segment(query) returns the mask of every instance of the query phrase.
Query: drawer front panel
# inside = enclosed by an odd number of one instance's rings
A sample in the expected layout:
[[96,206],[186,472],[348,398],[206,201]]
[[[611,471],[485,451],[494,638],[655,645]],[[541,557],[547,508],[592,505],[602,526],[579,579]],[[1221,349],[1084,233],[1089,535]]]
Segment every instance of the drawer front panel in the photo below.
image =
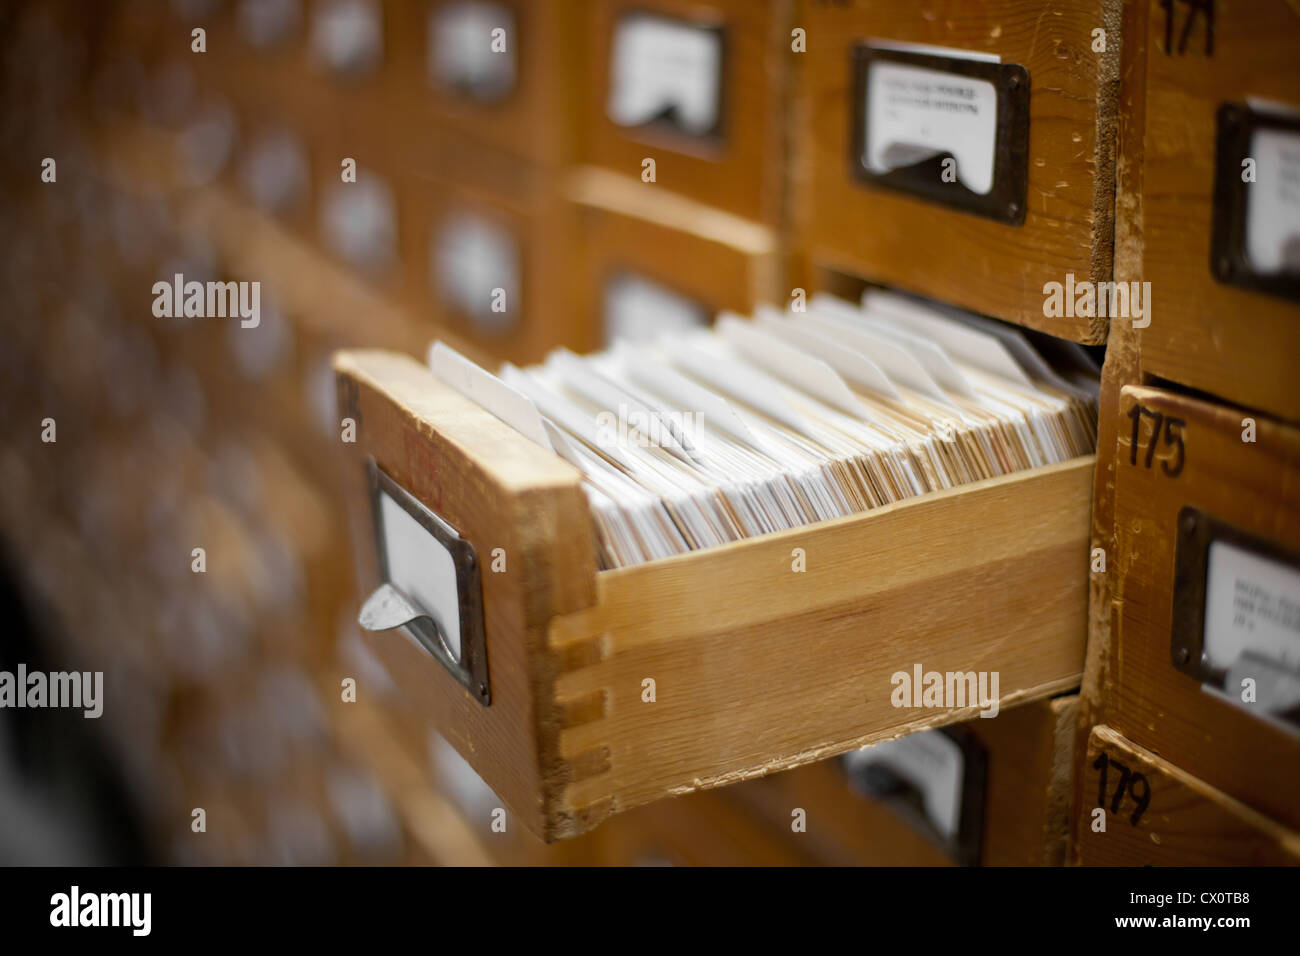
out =
[[[1300,108],[1300,11],[1283,0],[1217,3],[1210,33],[1202,12],[1177,4],[1172,28],[1162,0],[1135,4],[1146,17],[1134,56],[1142,56],[1145,84],[1129,159],[1137,174],[1135,204],[1141,260],[1117,262],[1123,278],[1150,281],[1156,305],[1149,325],[1135,330],[1144,371],[1291,420],[1300,419],[1300,394],[1293,385],[1294,358],[1300,354],[1300,304],[1294,292],[1300,264],[1271,273],[1275,286],[1290,276],[1291,294],[1253,289],[1235,252],[1249,253],[1250,243],[1231,239],[1235,218],[1247,235],[1262,211],[1247,208],[1256,194],[1273,213],[1274,229],[1271,240],[1258,239],[1255,257],[1266,262],[1280,255],[1285,236],[1300,233],[1300,206],[1284,156],[1296,152],[1295,118]],[[1291,145],[1279,151],[1247,133],[1246,125],[1268,116],[1281,117],[1277,129]]]
[[[782,300],[776,233],[764,226],[725,214],[692,201],[647,189],[642,182],[588,167],[574,175],[567,190],[572,199],[576,229],[581,238],[581,251],[573,285],[581,299],[577,311],[589,319],[589,347],[603,346],[615,330],[638,336],[665,331],[664,322],[708,322],[722,310],[751,315],[756,306]],[[654,325],[637,329],[637,296],[672,301],[670,310],[661,305],[645,308]],[[629,281],[640,288],[628,288]]]
[[[1282,647],[1267,638],[1270,615],[1287,628],[1276,612],[1289,593],[1300,530],[1294,490],[1300,478],[1300,433],[1263,418],[1155,389],[1128,386],[1121,393],[1116,451],[1116,553],[1109,574],[1116,575],[1117,631],[1103,710],[1107,724],[1133,741],[1248,804],[1293,826],[1299,819],[1291,797],[1300,785],[1300,734],[1285,710],[1270,714],[1269,693],[1274,675],[1294,668],[1294,635]],[[1263,586],[1271,596],[1242,595],[1231,579],[1232,565],[1206,576],[1210,561],[1236,558],[1221,545],[1258,555],[1240,570],[1248,591]],[[1231,604],[1239,595],[1258,605],[1235,627],[1211,601],[1226,600]],[[1198,650],[1204,621],[1207,657],[1203,665]],[[1253,568],[1262,559],[1282,577]],[[1246,628],[1258,625],[1258,637],[1242,637]]]
[[[980,708],[911,709],[894,706],[892,676],[901,672],[997,672],[1002,701],[1059,692],[1076,685],[1081,671],[1086,609],[1087,504],[1092,461],[1084,459],[1004,482],[930,496],[843,520],[631,569],[601,573],[597,606],[553,623],[552,642],[563,648],[580,641],[598,649],[599,660],[563,676],[556,687],[564,699],[600,698],[602,715],[562,734],[561,750],[571,757],[600,754],[600,772],[574,784],[567,796],[578,809],[609,798],[614,808],[638,805],[664,792],[716,785],[816,760],[880,739],[974,715]],[[802,548],[810,561],[804,574],[791,571],[794,548]],[[656,702],[643,702],[643,680],[656,680]],[[974,601],[986,610],[975,623],[964,612]]]
[[[340,371],[339,414],[356,422],[357,440],[348,459],[349,492],[364,594],[379,585],[366,475],[371,459],[398,484],[468,540],[483,558],[482,587],[484,626],[492,703],[485,707],[435,659],[394,630],[366,635],[397,684],[532,831],[546,834],[542,812],[549,778],[561,773],[556,754],[539,745],[538,726],[555,720],[548,688],[552,675],[541,669],[535,657],[550,616],[591,602],[594,570],[585,501],[580,498],[576,471],[518,437],[507,426],[453,393],[433,388],[433,377],[413,360],[385,353],[353,353],[362,360],[353,362],[345,352],[335,367]],[[505,557],[504,571],[492,571],[495,550]],[[489,453],[492,469],[469,446]]]
[[1108,726],[1098,725],[1089,736],[1084,768],[1078,782],[1079,792],[1073,862],[1090,866],[1232,866],[1295,865],[1300,862],[1300,836],[1254,811],[1178,767],[1132,743]]
[[[800,195],[794,206],[813,262],[1085,343],[1105,341],[1106,319],[1048,306],[1045,284],[1110,280],[1114,178],[1113,143],[1119,45],[1119,4],[1104,0],[1043,4],[1006,1],[973,6],[955,1],[921,6],[911,2],[805,4],[810,49],[801,76]],[[984,112],[975,126],[949,143],[953,122],[929,123],[924,115],[899,119],[897,129],[873,117],[861,64],[874,53],[888,70],[920,70],[924,67],[882,48],[900,44],[947,48],[956,57],[941,82],[958,88],[954,108],[975,105]],[[960,199],[941,199],[953,177],[944,178],[943,155],[956,159],[951,171],[972,181]],[[881,160],[870,147],[869,136],[899,138],[896,161]],[[933,83],[936,71],[914,80],[911,73],[879,77],[881,84]],[[1017,126],[1015,101],[1028,86],[1027,133]],[[878,160],[900,165],[886,177],[869,172]],[[1008,193],[992,211],[985,207],[1002,192]],[[966,156],[981,141],[989,152]],[[1105,51],[1101,51],[1095,31],[1105,31]],[[989,101],[979,106],[980,85]]]
[[[779,0],[596,0],[588,5],[583,40],[593,54],[579,114],[583,160],[627,176],[642,176],[644,159],[655,159],[654,189],[685,195],[748,219],[775,225],[780,214],[782,157],[780,124],[782,85],[790,60],[789,7]],[[694,54],[677,64],[655,57],[668,45]]]

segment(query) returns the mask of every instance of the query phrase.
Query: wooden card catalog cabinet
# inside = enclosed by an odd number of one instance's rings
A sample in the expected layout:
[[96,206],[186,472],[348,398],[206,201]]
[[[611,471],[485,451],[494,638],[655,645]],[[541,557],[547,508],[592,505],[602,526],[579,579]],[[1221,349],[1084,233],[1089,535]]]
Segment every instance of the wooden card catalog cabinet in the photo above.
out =
[[590,4],[581,38],[593,53],[579,118],[585,138],[583,159],[629,177],[653,177],[654,187],[705,202],[747,219],[775,225],[781,212],[781,89],[790,64],[790,38],[786,4],[772,0],[599,0]]
[[1255,809],[1293,828],[1300,826],[1296,797],[1300,790],[1300,520],[1295,491],[1300,478],[1300,432],[1258,415],[1151,388],[1128,386],[1121,392],[1115,482],[1115,554],[1110,556],[1107,574],[1116,575],[1116,628],[1101,696],[1103,720],[1118,733]]
[[1092,728],[1078,785],[1071,862],[1088,866],[1271,866],[1300,864],[1300,833],[1279,824],[1159,756],[1133,743],[1108,726],[1099,725]]
[[[976,716],[983,706],[954,696],[949,705],[897,702],[898,674],[998,671],[998,706],[1057,694],[1078,684],[1083,658],[1091,455],[938,492],[846,517],[599,573],[591,516],[578,471],[438,379],[414,359],[380,351],[339,353],[340,414],[356,420],[358,440],[347,460],[364,593],[394,585],[423,617],[445,621],[453,603],[465,628],[465,604],[432,596],[432,607],[396,580],[393,554],[380,559],[375,530],[373,474],[380,473],[474,552],[477,562],[457,565],[455,592],[480,587],[486,695],[445,641],[432,645],[398,626],[368,636],[399,686],[525,825],[546,840],[575,835],[620,811],[692,790],[718,786],[829,757],[880,739]],[[802,573],[792,573],[792,548],[808,556]],[[647,677],[657,682],[653,702],[643,697]]]
[[1125,12],[1132,25],[1125,38],[1126,78],[1132,75],[1135,95],[1124,143],[1125,192],[1136,228],[1116,266],[1116,279],[1149,282],[1156,306],[1148,322],[1133,324],[1143,372],[1291,420],[1300,419],[1300,391],[1294,384],[1295,359],[1300,353],[1300,97],[1300,10],[1285,0],[1205,4],[1167,3],[1145,0]]
[[1114,126],[1117,102],[1120,4],[1114,0],[1068,0],[1039,4],[1009,0],[972,5],[955,0],[933,4],[853,1],[844,3],[808,3],[803,10],[809,53],[801,60],[796,216],[805,252],[814,263],[1082,342],[1104,342],[1108,319],[1097,310],[1050,298],[1048,287],[1104,282],[1111,278],[1114,175]]

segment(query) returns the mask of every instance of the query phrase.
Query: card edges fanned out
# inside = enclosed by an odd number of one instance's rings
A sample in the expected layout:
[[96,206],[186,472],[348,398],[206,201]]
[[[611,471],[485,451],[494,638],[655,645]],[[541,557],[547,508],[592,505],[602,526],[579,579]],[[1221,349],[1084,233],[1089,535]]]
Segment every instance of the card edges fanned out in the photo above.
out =
[[[933,491],[1091,454],[1097,439],[1098,383],[1068,351],[1043,348],[1016,328],[888,293],[870,292],[859,306],[824,295],[813,296],[807,311],[782,313],[764,306],[754,321],[724,313],[712,329],[679,333],[633,347],[623,344],[584,357],[559,349],[542,365],[522,369],[506,364],[496,376],[437,341],[429,349],[429,366],[437,378],[582,471],[603,568],[623,567],[854,513]],[[1053,367],[1063,354],[1072,360],[1069,368]]]

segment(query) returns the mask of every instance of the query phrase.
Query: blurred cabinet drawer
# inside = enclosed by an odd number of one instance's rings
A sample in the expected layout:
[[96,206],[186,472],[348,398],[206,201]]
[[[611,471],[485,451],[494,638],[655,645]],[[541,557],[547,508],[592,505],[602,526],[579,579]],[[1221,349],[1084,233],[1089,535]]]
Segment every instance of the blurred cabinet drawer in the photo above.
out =
[[791,814],[798,808],[806,812],[806,833],[798,835],[823,863],[838,865],[1045,865],[1063,862],[1070,795],[1069,772],[1077,699],[1075,695],[1034,702],[942,729],[923,732],[733,788],[734,799],[756,806],[774,823],[789,829]]
[[570,277],[577,239],[573,212],[554,179],[543,170],[500,151],[448,145],[434,157],[407,165],[411,191],[402,208],[411,218],[403,237],[404,257],[412,264],[412,304],[441,326],[495,356],[517,362],[535,361],[556,346],[583,347],[586,326],[575,306]]
[[1118,577],[1114,615],[1117,625],[1102,697],[1103,720],[1117,732],[1215,787],[1291,827],[1300,826],[1300,724],[1297,717],[1297,612],[1300,602],[1300,517],[1295,490],[1300,484],[1300,431],[1230,408],[1156,389],[1127,386],[1120,396],[1115,472],[1115,547],[1108,573]]
[[1047,283],[1110,281],[1113,228],[1114,126],[1118,87],[1119,3],[1114,0],[1056,0],[1045,5],[1024,0],[998,0],[973,6],[956,0],[928,4],[858,1],[838,3],[806,2],[800,15],[807,32],[808,54],[800,59],[799,162],[794,209],[808,257],[822,265],[1081,342],[1103,342],[1107,319],[1054,308],[1048,301]]
[[653,190],[636,180],[591,167],[575,172],[566,191],[573,202],[581,247],[574,283],[581,314],[590,318],[592,333],[584,345],[595,348],[617,337],[643,339],[674,328],[707,324],[719,311],[730,310],[750,315],[758,304],[780,302],[780,265],[775,234],[768,227],[723,213],[688,199]]
[[427,140],[436,146],[450,138],[462,137],[550,168],[572,161],[576,148],[574,120],[586,54],[572,43],[581,28],[579,5],[568,0],[422,0],[394,5],[392,13],[405,39],[395,53],[395,109],[403,116],[407,134],[417,141]]
[[394,110],[405,48],[420,43],[422,38],[409,36],[397,12],[406,5],[372,0],[243,0],[239,3],[219,5],[195,23],[208,31],[207,50],[194,60],[202,85],[231,99],[242,112],[264,106],[293,119],[313,142],[336,136],[355,141],[384,136],[389,129],[406,123]]
[[[577,472],[434,378],[422,364],[390,353],[356,352],[339,354],[340,414],[358,424],[346,467],[360,536],[356,545],[366,594],[389,579],[379,571],[393,558],[421,589],[433,567],[376,549],[374,510],[400,507],[439,542],[458,571],[440,578],[461,624],[458,649],[418,641],[402,629],[374,632],[370,639],[395,679],[524,824],[547,840],[578,834],[614,813],[678,793],[736,782],[977,713],[964,691],[932,706],[904,707],[899,680],[977,672],[1002,704],[1057,694],[1078,684],[1084,646],[1091,456],[917,498],[845,518],[628,568],[598,572],[590,516]],[[419,534],[402,535],[416,554],[429,544]],[[793,573],[797,548],[806,559],[803,573]]]
[[1071,858],[1074,863],[1087,866],[1259,866],[1300,864],[1300,834],[1276,823],[1164,759],[1136,745],[1108,726],[1098,725],[1090,733],[1076,807],[1076,835]]
[[1144,94],[1136,98],[1123,158],[1133,195],[1129,198],[1138,224],[1128,256],[1117,261],[1117,278],[1149,282],[1158,303],[1148,325],[1135,328],[1143,371],[1291,420],[1300,419],[1300,392],[1294,385],[1295,358],[1300,354],[1300,189],[1300,9],[1284,0],[1192,5],[1143,0],[1125,14],[1134,21],[1131,45],[1126,34],[1126,74]]
[[590,0],[579,44],[593,51],[579,113],[583,160],[628,176],[643,177],[646,160],[654,160],[654,188],[682,194],[751,220],[775,225],[780,214],[782,182],[782,85],[789,65],[790,43],[787,5],[781,0]]

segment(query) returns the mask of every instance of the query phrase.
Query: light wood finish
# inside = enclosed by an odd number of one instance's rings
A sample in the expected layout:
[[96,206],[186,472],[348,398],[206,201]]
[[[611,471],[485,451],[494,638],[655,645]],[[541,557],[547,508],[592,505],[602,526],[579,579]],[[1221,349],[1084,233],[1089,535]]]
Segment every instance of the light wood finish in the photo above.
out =
[[[1074,727],[1078,697],[1072,695],[1027,703],[1008,710],[991,719],[975,718],[960,725],[988,755],[980,865],[1055,865],[1064,861],[1071,786]],[[910,826],[886,803],[854,793],[837,760],[828,760],[736,786],[727,792],[738,802],[752,806],[774,825],[789,829],[791,811],[798,806],[807,812],[808,830],[794,839],[805,842],[821,863],[833,865],[952,865],[953,860],[922,833]]]
[[1143,374],[1162,378],[1291,420],[1300,419],[1300,392],[1294,385],[1294,363],[1300,352],[1300,304],[1216,281],[1211,271],[1212,204],[1215,178],[1216,110],[1223,103],[1244,103],[1248,96],[1279,101],[1300,109],[1300,8],[1288,0],[1222,0],[1216,5],[1213,56],[1204,56],[1203,26],[1195,29],[1186,53],[1169,55],[1164,49],[1165,15],[1161,0],[1143,0],[1129,5],[1124,47],[1125,133],[1122,139],[1121,218],[1133,220],[1133,241],[1116,252],[1116,280],[1151,282],[1154,310],[1150,327],[1126,332],[1134,338]]
[[430,718],[531,830],[550,837],[550,813],[568,770],[556,747],[553,661],[545,651],[546,625],[554,615],[590,605],[594,599],[594,554],[586,502],[579,489],[577,472],[553,455],[520,438],[512,429],[456,393],[438,387],[429,372],[412,359],[388,353],[341,353],[335,363],[340,375],[340,414],[356,419],[359,451],[350,462],[359,560],[370,565],[362,570],[363,593],[378,583],[363,462],[368,454],[398,483],[473,542],[483,560],[499,546],[508,556],[508,573],[483,575],[482,590],[492,706],[484,707],[437,663],[399,634],[390,632],[371,635],[375,649],[400,687],[429,713]]
[[[792,212],[805,251],[816,263],[1085,343],[1105,341],[1106,319],[1045,317],[1044,283],[1065,281],[1068,272],[1078,280],[1110,280],[1113,232],[1114,138],[1120,29],[1118,0],[997,0],[980,4],[951,0],[918,5],[912,0],[858,0],[836,4],[804,2],[799,19],[809,34],[795,113],[799,120],[797,174]],[[855,100],[851,84],[852,48],[870,38],[933,45],[999,55],[1004,63],[1022,64],[1030,74],[1029,157],[1025,223],[1017,227],[858,182],[850,170],[851,119]],[[1107,53],[1093,53],[1093,29],[1107,30]]]
[[[811,762],[881,739],[974,716],[978,707],[895,710],[890,675],[919,663],[928,671],[998,671],[1001,706],[1059,693],[1078,684],[1083,656],[1091,456],[906,501],[874,511],[627,569],[596,573],[590,523],[575,471],[438,382],[416,362],[380,352],[340,354],[341,406],[358,419],[359,441],[350,467],[359,483],[367,455],[471,541],[483,556],[502,546],[509,556],[507,573],[482,575],[493,705],[483,709],[438,665],[393,634],[374,636],[396,679],[426,706],[436,725],[518,815],[544,839],[573,835],[620,811],[673,794],[716,786]],[[368,519],[361,518],[358,551],[374,564]],[[657,702],[641,703],[642,679],[656,680]],[[807,572],[792,572],[792,549],[805,549]],[[358,485],[354,501],[364,511],[365,491]]]
[[[1244,412],[1155,389],[1129,386],[1121,391],[1115,458],[1115,541],[1107,572],[1114,580],[1114,630],[1092,692],[1100,703],[1094,709],[1117,733],[1289,826],[1300,827],[1295,795],[1300,789],[1300,739],[1202,691],[1197,680],[1176,670],[1171,661],[1172,606],[1179,510],[1193,506],[1249,534],[1292,549],[1300,539],[1300,515],[1293,490],[1300,485],[1300,432],[1257,416],[1257,442],[1242,442]],[[1151,469],[1144,466],[1151,421],[1143,420],[1137,466],[1130,465],[1131,421],[1127,415],[1134,404],[1184,421],[1185,466],[1175,479],[1165,474],[1160,462],[1172,462],[1177,454],[1173,447],[1158,446]]]
[[[640,176],[644,157],[656,159],[656,182],[652,188],[690,197],[744,218],[775,226],[780,220],[784,147],[781,118],[785,79],[790,63],[791,0],[585,0],[586,21],[577,45],[590,50],[589,71],[580,105],[581,160],[629,176]],[[609,95],[611,44],[616,22],[626,13],[650,13],[690,23],[723,27],[722,129],[720,139],[704,141],[666,133],[652,127],[624,128],[609,120],[606,109]]]
[[[1083,771],[1078,782],[1082,797],[1076,807],[1076,836],[1071,861],[1080,865],[1117,866],[1171,865],[1176,866],[1259,866],[1300,864],[1300,835],[1272,821],[1182,769],[1136,745],[1108,726],[1095,726],[1089,737]],[[1110,810],[1122,776],[1116,761],[1129,771],[1143,776],[1149,786],[1150,803],[1134,824],[1132,819],[1139,806],[1127,788],[1116,813]],[[1105,832],[1092,830],[1102,771],[1095,765],[1104,754],[1106,762]],[[1131,783],[1141,795],[1141,784]]]
[[574,284],[577,311],[587,319],[588,333],[572,346],[585,351],[603,346],[605,284],[614,275],[623,271],[654,281],[705,307],[712,314],[728,309],[748,316],[759,303],[778,303],[785,297],[779,286],[781,267],[774,230],[683,197],[667,195],[649,184],[590,166],[574,172],[565,189],[574,206],[575,228],[581,239]]

